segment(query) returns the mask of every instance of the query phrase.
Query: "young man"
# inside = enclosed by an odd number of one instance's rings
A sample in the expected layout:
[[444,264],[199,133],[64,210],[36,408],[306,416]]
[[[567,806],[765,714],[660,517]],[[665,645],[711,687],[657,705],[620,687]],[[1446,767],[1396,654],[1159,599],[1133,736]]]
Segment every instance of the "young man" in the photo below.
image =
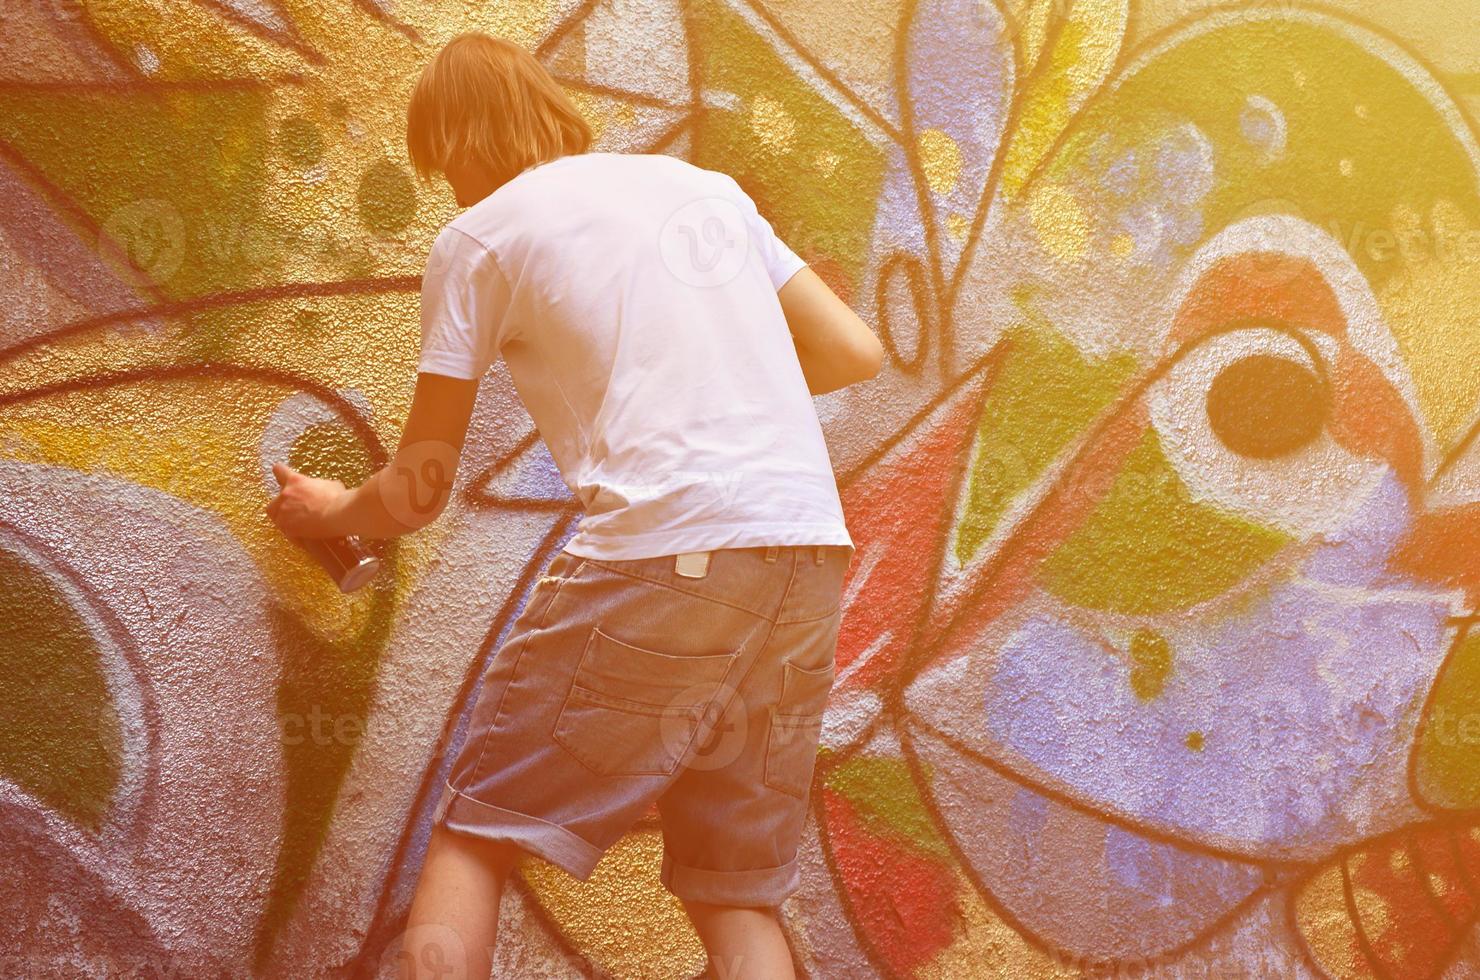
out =
[[450,41],[425,68],[407,110],[409,154],[423,179],[444,174],[464,211],[437,235],[423,283],[420,369],[405,432],[393,461],[354,491],[277,466],[283,489],[268,511],[289,535],[390,537],[424,527],[444,508],[481,376],[500,355],[561,474],[585,510],[576,532],[550,563],[488,669],[439,807],[402,947],[407,969],[443,963],[470,977],[488,976],[503,885],[517,857],[531,851],[585,880],[602,854],[656,801],[664,834],[663,884],[683,902],[720,976],[772,980],[794,975],[774,908],[800,885],[797,858],[823,712],[832,682],[842,583],[853,552],[812,396],[875,376],[884,352],[871,331],[776,235],[732,178],[666,156],[593,153],[588,127],[544,69],[522,48],[478,33]]

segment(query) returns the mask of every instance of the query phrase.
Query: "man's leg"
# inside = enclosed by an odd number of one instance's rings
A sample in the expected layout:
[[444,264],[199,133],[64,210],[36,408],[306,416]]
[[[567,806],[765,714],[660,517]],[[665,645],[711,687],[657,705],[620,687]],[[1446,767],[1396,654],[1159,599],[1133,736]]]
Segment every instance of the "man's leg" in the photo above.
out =
[[492,952],[496,941],[499,907],[505,881],[523,851],[516,845],[479,839],[434,825],[403,936],[400,958],[401,980],[486,980],[490,976]]
[[795,980],[790,951],[773,909],[762,907],[735,907],[683,900],[683,904],[707,951],[709,961],[703,980]]

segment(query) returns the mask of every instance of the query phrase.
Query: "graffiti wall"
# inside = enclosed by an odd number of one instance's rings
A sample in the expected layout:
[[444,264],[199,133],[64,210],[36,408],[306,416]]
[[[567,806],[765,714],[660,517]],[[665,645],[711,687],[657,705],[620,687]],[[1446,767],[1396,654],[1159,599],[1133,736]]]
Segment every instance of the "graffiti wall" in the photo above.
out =
[[[675,154],[736,176],[782,235],[875,326],[890,355],[878,379],[817,399],[856,543],[834,687],[812,792],[803,888],[781,910],[801,974],[814,977],[1266,976],[1463,979],[1480,970],[1480,179],[1478,15],[1466,3],[1211,3],[1200,0],[537,0],[455,4],[378,0],[8,0],[0,48],[0,646],[6,666],[0,763],[4,975],[388,977],[436,799],[487,661],[579,514],[499,364],[484,381],[454,506],[426,532],[378,545],[386,566],[375,586],[346,598],[264,518],[274,459],[354,484],[387,460],[408,409],[418,350],[418,282],[432,238],[456,212],[449,189],[414,182],[404,150],[403,105],[421,64],[454,33],[487,29],[535,48],[591,120],[603,149]],[[662,832],[650,812],[584,882],[527,861],[505,898],[499,965],[505,976],[688,978],[703,968],[703,950],[658,876]]]

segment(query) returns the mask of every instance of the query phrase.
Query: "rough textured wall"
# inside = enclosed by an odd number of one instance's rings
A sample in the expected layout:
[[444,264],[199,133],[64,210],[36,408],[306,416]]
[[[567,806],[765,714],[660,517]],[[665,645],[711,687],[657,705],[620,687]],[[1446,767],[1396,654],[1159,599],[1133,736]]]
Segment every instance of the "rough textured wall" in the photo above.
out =
[[[603,148],[670,152],[735,174],[786,238],[875,324],[891,355],[877,381],[818,399],[857,544],[837,677],[813,791],[804,887],[784,908],[798,962],[813,977],[1050,977],[1118,970],[1162,976],[1470,977],[1480,970],[1480,632],[1471,633],[1480,578],[1480,190],[1472,100],[1480,95],[1479,13],[1466,2],[1213,5],[1187,0],[853,0],[518,0],[440,5],[412,0],[9,0],[0,41],[0,643],[8,676],[0,703],[0,814],[7,870],[0,920],[7,973],[212,975],[212,960],[270,977],[369,976],[387,972],[447,757],[484,664],[577,513],[500,368],[485,380],[457,505],[427,532],[390,544],[378,587],[346,599],[264,520],[273,459],[357,482],[395,446],[414,380],[418,279],[432,236],[455,212],[447,188],[415,185],[402,150],[403,101],[420,63],[457,30],[483,27],[536,47],[596,124]],[[702,966],[701,949],[656,875],[662,838],[650,814],[584,883],[531,861],[508,896],[500,961],[509,976],[686,977]]]

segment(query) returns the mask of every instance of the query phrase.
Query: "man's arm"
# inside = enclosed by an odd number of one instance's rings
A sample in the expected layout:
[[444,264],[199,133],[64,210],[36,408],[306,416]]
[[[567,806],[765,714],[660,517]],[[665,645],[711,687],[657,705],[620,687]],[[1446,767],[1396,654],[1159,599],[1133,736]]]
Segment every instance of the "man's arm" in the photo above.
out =
[[407,422],[394,458],[353,491],[336,482],[308,477],[278,462],[273,469],[284,489],[268,508],[268,515],[291,537],[337,537],[351,534],[373,539],[391,538],[416,531],[435,520],[447,506],[477,393],[479,380],[469,380],[419,372]]
[[823,394],[877,376],[884,359],[884,347],[870,328],[812,269],[803,267],[782,286],[778,294],[809,389],[813,395]]

